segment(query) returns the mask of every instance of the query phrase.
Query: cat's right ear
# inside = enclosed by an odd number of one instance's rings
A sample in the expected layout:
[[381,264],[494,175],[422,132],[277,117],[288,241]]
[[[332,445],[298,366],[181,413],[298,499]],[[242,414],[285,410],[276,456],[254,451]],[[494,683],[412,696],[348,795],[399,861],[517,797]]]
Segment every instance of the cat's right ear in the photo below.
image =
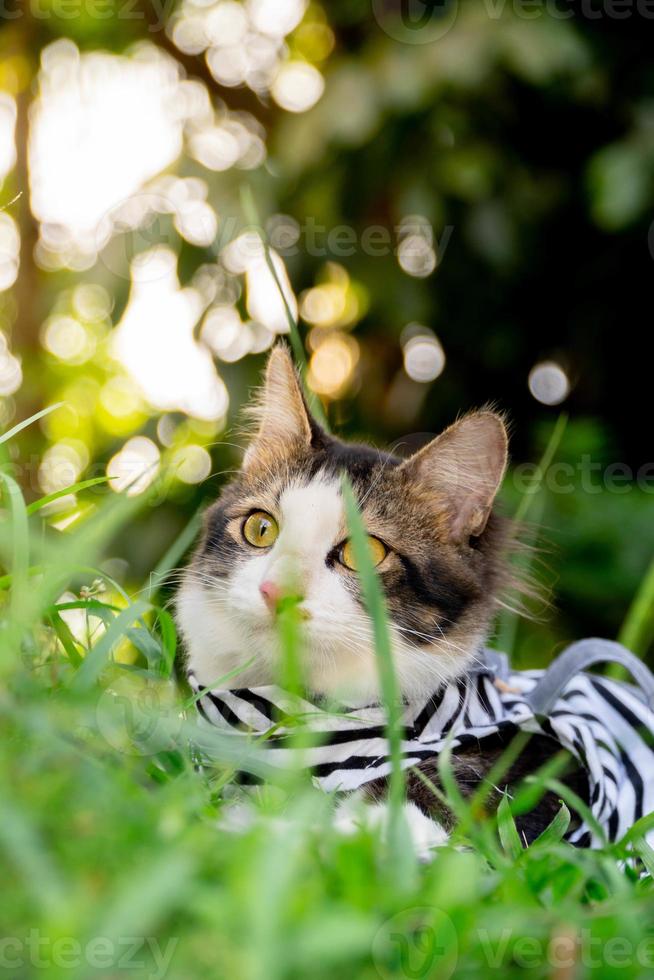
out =
[[267,363],[263,385],[258,394],[246,411],[255,424],[256,432],[246,451],[243,461],[243,468],[248,469],[258,460],[287,456],[304,447],[310,447],[317,426],[311,417],[306,404],[299,379],[287,347],[281,344],[273,348]]
[[451,538],[458,542],[481,535],[485,528],[495,499],[507,467],[507,431],[503,417],[492,410],[482,410],[463,417],[417,453],[401,464],[397,472],[426,491],[428,500],[432,500],[444,514]]

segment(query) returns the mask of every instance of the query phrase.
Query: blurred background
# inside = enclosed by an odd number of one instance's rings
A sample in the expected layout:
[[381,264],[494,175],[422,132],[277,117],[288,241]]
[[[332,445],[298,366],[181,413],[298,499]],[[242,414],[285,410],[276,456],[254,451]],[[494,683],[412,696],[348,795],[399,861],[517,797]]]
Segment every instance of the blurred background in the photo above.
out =
[[63,534],[115,489],[139,494],[166,468],[165,491],[115,543],[106,567],[127,589],[140,585],[188,521],[238,463],[236,417],[276,337],[288,330],[284,307],[243,204],[251,195],[272,247],[275,265],[306,343],[310,381],[339,433],[409,450],[469,408],[491,401],[510,414],[514,466],[505,490],[506,508],[515,509],[562,411],[569,417],[545,491],[529,516],[541,524],[539,574],[553,591],[553,608],[534,623],[520,623],[515,638],[517,663],[542,663],[566,640],[590,634],[614,636],[654,554],[654,465],[648,306],[654,247],[654,76],[647,5],[602,3],[381,0],[87,0],[4,0],[0,33],[0,426],[7,428],[55,401],[63,406],[23,433],[15,447],[15,472],[30,499],[108,472],[112,486],[58,499],[47,520]]

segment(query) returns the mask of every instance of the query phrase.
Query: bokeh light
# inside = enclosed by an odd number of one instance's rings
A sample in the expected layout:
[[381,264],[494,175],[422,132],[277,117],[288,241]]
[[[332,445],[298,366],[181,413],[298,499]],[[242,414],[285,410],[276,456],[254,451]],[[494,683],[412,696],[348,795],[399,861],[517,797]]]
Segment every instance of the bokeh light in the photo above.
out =
[[20,387],[22,383],[22,370],[20,362],[11,352],[9,349],[6,337],[0,331],[0,396],[8,396],[14,394]]
[[67,315],[54,315],[46,321],[42,334],[42,341],[44,348],[60,360],[75,364],[80,364],[90,360],[95,350],[95,341],[82,323],[77,319]]
[[290,112],[298,113],[305,112],[317,103],[324,91],[324,79],[319,70],[312,65],[301,61],[290,61],[281,65],[272,84],[271,91],[272,96],[280,107]]
[[47,494],[63,490],[77,482],[80,476],[89,463],[89,453],[85,444],[79,440],[62,440],[49,447],[43,455],[39,466],[38,475],[39,484],[43,492]]
[[10,215],[5,212],[0,211],[0,292],[9,289],[15,282],[18,274],[19,263],[20,237],[17,224]]
[[300,304],[300,310],[303,320],[315,327],[349,327],[356,323],[366,311],[367,299],[362,290],[353,284],[346,269],[338,263],[328,261],[321,273],[322,281],[302,294]]
[[16,159],[15,140],[14,136],[16,117],[16,102],[9,93],[0,91],[0,181],[4,179],[14,166]]
[[168,27],[169,34],[177,48],[190,56],[204,54],[208,68],[217,82],[226,88],[246,85],[261,96],[268,94],[288,58],[286,39],[299,25],[307,9],[307,0],[249,0],[244,4],[229,0],[220,0],[216,3],[199,3],[194,0],[184,0],[175,13]]
[[190,444],[179,448],[173,454],[171,460],[171,467],[174,474],[181,482],[188,484],[199,484],[208,477],[211,471],[211,458],[208,452],[204,447],[194,444]]
[[72,298],[73,307],[76,314],[87,321],[100,321],[108,318],[112,308],[112,300],[106,288],[99,284],[87,283],[81,283],[75,288]]
[[359,360],[360,352],[358,342],[350,335],[338,333],[330,333],[313,353],[309,364],[308,383],[315,392],[326,397],[334,399],[344,395],[353,379],[354,372]]
[[562,367],[554,361],[544,361],[534,366],[530,372],[528,380],[529,389],[534,398],[543,404],[553,406],[562,403],[567,397],[571,388],[569,379]]
[[398,231],[399,242],[397,250],[397,256],[398,262],[403,271],[412,276],[419,278],[427,278],[435,269],[438,261],[433,240],[433,231],[428,220],[423,215],[412,215],[404,218],[401,222]]
[[294,318],[297,318],[298,310],[297,301],[293,292],[284,263],[281,258],[272,248],[268,251],[276,276],[273,275],[268,265],[262,241],[257,233],[248,231],[243,233],[229,243],[221,252],[221,261],[228,271],[234,274],[245,274],[247,311],[252,319],[275,334],[288,333],[289,327],[286,304]]
[[160,453],[158,448],[152,440],[143,436],[135,436],[128,441],[119,452],[112,457],[107,466],[107,475],[110,479],[108,484],[116,492],[126,492],[128,496],[135,496],[145,491],[157,477],[160,467]]
[[218,419],[226,416],[229,400],[227,390],[216,369],[208,349],[194,338],[194,329],[203,312],[203,301],[199,292],[191,288],[181,289],[177,276],[177,258],[169,249],[160,246],[140,254],[132,264],[132,284],[128,305],[113,335],[113,350],[152,407],[160,411],[177,410],[201,419]]
[[266,222],[266,233],[271,246],[278,251],[283,251],[291,249],[296,245],[300,237],[301,231],[299,223],[296,219],[289,215],[285,214],[273,214]]
[[422,383],[430,382],[436,379],[444,370],[446,358],[442,345],[436,336],[428,328],[415,324],[409,324],[403,332],[403,353],[404,369],[406,373],[412,380]]
[[302,19],[307,6],[306,0],[249,0],[248,9],[253,27],[263,34],[281,38],[292,32]]

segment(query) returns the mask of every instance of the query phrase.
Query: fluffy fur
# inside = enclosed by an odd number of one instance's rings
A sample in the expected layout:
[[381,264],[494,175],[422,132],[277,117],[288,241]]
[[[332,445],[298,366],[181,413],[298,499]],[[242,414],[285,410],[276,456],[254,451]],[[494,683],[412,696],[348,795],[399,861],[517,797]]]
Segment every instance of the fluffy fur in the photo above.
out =
[[[258,429],[245,454],[242,469],[207,514],[201,541],[185,575],[176,607],[190,666],[202,684],[215,684],[223,675],[252,661],[238,676],[238,685],[270,684],[278,679],[279,649],[274,617],[258,589],[264,581],[272,581],[287,593],[300,594],[304,625],[303,666],[308,687],[317,694],[333,695],[353,704],[374,700],[379,693],[371,629],[363,604],[357,575],[339,561],[339,550],[348,537],[339,480],[346,471],[357,495],[367,530],[386,544],[388,553],[378,568],[389,608],[396,672],[405,698],[419,697],[467,669],[477,655],[507,582],[505,552],[509,542],[508,524],[491,509],[507,463],[507,436],[502,416],[487,410],[467,415],[408,460],[366,446],[346,444],[322,431],[308,411],[287,350],[279,346],[271,354],[262,391],[251,409]],[[270,549],[256,549],[245,540],[242,527],[249,514],[260,509],[272,514],[280,528],[279,538]]]

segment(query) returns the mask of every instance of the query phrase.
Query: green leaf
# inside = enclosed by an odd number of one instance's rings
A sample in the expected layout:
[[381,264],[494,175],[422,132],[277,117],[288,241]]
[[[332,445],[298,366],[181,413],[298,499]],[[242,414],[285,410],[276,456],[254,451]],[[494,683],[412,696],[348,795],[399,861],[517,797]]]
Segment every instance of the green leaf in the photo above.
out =
[[637,821],[632,826],[624,835],[618,843],[622,847],[642,837],[643,839],[654,827],[654,812],[645,815]]
[[637,853],[650,876],[654,879],[654,850],[643,837],[634,840],[632,844],[633,850]]
[[568,829],[570,824],[571,818],[570,812],[566,805],[562,803],[558,812],[551,822],[534,841],[532,845],[550,845],[561,841]]
[[141,626],[127,629],[125,634],[130,641],[134,646],[146,659],[151,670],[157,668],[160,664],[162,656],[161,646],[158,640],[145,628]]
[[168,677],[171,675],[177,649],[177,634],[173,618],[167,610],[159,607],[154,607],[157,615],[156,623],[161,637],[161,646],[162,658],[160,666],[160,671],[164,677]]
[[505,851],[512,859],[516,860],[523,854],[523,844],[521,840],[512,814],[508,797],[504,795],[498,807],[497,814],[498,829],[500,840]]

